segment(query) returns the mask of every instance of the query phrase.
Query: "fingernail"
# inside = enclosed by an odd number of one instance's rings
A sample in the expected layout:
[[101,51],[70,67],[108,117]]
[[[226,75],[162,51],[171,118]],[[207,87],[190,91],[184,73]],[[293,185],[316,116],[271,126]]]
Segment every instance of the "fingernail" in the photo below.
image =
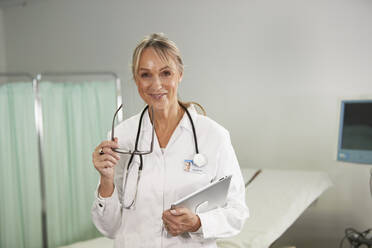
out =
[[172,215],[177,214],[177,211],[173,209],[169,211],[172,213],[170,214],[174,214]]

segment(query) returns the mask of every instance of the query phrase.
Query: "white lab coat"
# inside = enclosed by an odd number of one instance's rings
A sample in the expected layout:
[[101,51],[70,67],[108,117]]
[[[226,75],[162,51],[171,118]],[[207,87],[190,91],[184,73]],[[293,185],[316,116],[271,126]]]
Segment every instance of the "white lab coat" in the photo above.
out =
[[[92,218],[95,225],[100,232],[107,237],[115,239],[115,247],[119,248],[154,247],[206,247],[211,248],[216,246],[216,238],[230,237],[239,233],[248,215],[248,209],[245,203],[245,187],[237,159],[231,143],[228,131],[214,121],[209,118],[198,114],[192,106],[188,109],[194,122],[199,150],[208,160],[206,165],[202,167],[203,173],[186,172],[184,160],[193,159],[195,148],[192,127],[186,112],[175,130],[166,148],[162,151],[155,135],[153,153],[143,156],[143,171],[139,182],[137,198],[134,209],[128,210],[122,207],[122,200],[127,206],[134,197],[135,185],[139,163],[139,156],[134,156],[129,175],[126,193],[123,195],[123,183],[129,155],[122,155],[115,169],[115,187],[112,196],[107,198],[101,198],[96,191],[96,198],[92,208]],[[233,174],[228,194],[226,207],[198,214],[201,221],[201,227],[196,233],[187,233],[173,237],[163,228],[162,213],[170,207],[172,203],[214,180]],[[140,113],[124,121],[115,128],[115,135],[119,140],[119,146],[133,151],[140,115]],[[143,119],[139,142],[139,150],[149,150],[150,146],[152,128],[148,113],[146,112]]]

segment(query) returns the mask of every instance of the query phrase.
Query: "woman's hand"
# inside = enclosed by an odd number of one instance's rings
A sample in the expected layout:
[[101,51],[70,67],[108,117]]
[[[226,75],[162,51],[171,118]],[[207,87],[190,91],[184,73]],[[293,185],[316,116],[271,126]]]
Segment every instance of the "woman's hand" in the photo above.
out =
[[201,224],[199,216],[198,216],[192,212],[187,208],[179,207],[181,208],[172,209],[164,211],[162,217],[164,225],[167,230],[172,236],[176,236],[181,234],[185,232],[194,232],[198,230],[200,228]]
[[[92,155],[93,159],[93,162],[94,166],[101,176],[101,182],[102,184],[102,180],[108,182],[112,182],[113,184],[114,176],[114,168],[120,158],[118,154],[113,151],[112,148],[118,148],[118,140],[116,137],[114,141],[107,140],[100,143],[95,149],[95,150]],[[103,154],[99,152],[101,152],[102,150]]]

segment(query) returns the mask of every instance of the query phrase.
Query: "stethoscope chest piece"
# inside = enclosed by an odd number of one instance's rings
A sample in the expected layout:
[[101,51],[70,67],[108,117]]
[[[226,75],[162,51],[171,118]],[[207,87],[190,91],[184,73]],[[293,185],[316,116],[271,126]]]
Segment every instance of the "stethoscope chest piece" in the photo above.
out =
[[194,156],[193,160],[193,164],[199,167],[202,167],[207,164],[207,160],[205,156],[203,154],[197,153]]

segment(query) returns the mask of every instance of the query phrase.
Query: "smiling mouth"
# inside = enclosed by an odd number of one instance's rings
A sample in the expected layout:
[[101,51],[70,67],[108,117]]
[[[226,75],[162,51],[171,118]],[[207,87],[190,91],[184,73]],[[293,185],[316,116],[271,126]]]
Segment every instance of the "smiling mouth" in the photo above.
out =
[[166,95],[166,93],[161,93],[157,94],[149,94],[151,97],[157,100],[161,99],[162,97]]

